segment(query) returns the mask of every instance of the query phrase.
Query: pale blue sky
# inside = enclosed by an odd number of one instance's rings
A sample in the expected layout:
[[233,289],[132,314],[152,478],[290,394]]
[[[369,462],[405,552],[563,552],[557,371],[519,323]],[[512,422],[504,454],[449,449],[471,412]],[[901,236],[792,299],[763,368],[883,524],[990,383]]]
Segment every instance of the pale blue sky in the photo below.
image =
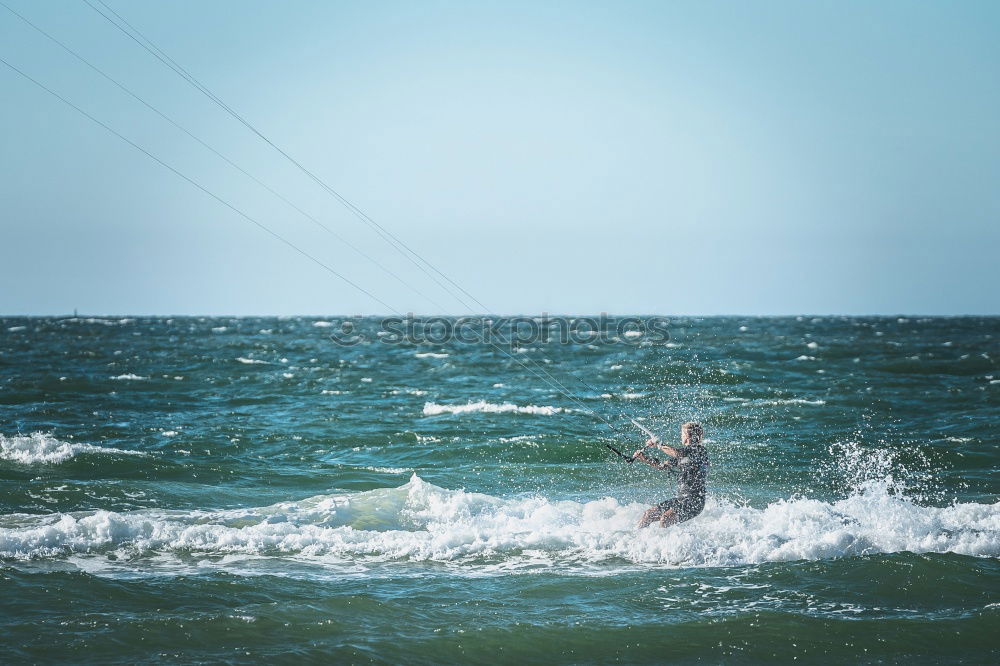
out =
[[[497,312],[713,314],[872,313],[1000,314],[1000,2],[249,2],[241,0],[158,2],[105,1],[285,149]],[[241,314],[380,314],[386,311],[0,65],[0,248],[0,313]],[[455,315],[464,310],[297,171],[79,0],[4,1],[392,269]],[[374,292],[399,311],[438,311],[0,8],[0,55]]]

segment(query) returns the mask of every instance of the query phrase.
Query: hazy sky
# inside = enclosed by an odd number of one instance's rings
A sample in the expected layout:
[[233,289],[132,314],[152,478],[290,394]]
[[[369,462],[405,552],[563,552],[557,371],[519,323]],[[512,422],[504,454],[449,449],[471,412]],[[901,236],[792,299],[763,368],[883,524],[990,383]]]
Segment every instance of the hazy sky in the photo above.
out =
[[[105,1],[289,153],[496,312],[715,314],[868,313],[1000,314],[1000,2],[249,2],[245,0],[160,2]],[[0,64],[0,314],[110,313],[123,314],[382,314],[386,310]],[[277,154],[79,0],[2,0],[397,274],[396,281],[0,7],[0,55],[288,239],[370,290],[398,311],[464,313],[464,308]]]

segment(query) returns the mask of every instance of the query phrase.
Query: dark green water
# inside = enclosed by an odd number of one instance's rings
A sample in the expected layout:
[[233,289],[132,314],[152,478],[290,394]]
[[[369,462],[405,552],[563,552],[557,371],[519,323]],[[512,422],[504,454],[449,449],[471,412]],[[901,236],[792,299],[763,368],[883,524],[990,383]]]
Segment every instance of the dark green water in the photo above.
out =
[[[8,318],[0,320],[0,662],[307,661],[595,663],[621,662],[995,663],[1000,655],[1000,437],[1000,318],[681,318],[670,323],[670,343],[531,344],[513,356],[533,360],[573,389],[573,401],[505,355],[481,344],[335,346],[316,319],[242,318]],[[712,461],[708,504],[702,516],[668,530],[633,527],[645,507],[672,495],[671,476],[624,464],[602,446],[638,447],[628,416],[672,437],[683,420],[704,422]],[[622,428],[614,432],[579,403]]]

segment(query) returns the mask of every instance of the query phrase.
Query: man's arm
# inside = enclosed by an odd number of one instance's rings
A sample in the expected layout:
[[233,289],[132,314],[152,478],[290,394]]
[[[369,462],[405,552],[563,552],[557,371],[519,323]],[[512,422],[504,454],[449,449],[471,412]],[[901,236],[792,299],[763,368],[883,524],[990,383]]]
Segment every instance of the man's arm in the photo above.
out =
[[663,444],[658,444],[657,447],[658,448],[665,453],[675,459],[688,456],[690,447],[673,447]]
[[663,443],[657,438],[652,437],[645,443],[645,448],[649,448],[654,447],[659,449],[672,458],[676,459],[688,455],[690,447],[672,447]]
[[657,469],[665,470],[671,468],[676,464],[674,460],[670,460],[666,462],[662,462],[654,457],[646,455],[642,449],[638,449],[633,455],[634,460],[640,461]]

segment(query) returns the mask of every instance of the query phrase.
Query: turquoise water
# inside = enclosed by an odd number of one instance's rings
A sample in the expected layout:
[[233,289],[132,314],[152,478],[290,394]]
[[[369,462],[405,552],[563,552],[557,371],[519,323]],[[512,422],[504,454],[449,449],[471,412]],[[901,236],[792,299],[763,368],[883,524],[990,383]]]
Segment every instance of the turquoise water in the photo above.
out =
[[[996,427],[1000,394],[1000,318],[681,318],[670,322],[670,342],[533,343],[514,352],[513,359],[533,361],[572,388],[572,400],[504,353],[476,344],[337,346],[324,320],[304,318],[10,318],[0,320],[0,656],[2,662],[279,661],[604,663],[670,661],[995,662],[1000,654],[1000,454]],[[644,507],[672,496],[672,476],[620,462],[603,444],[631,450],[641,444],[629,416],[672,438],[686,419],[704,422],[712,461],[707,510],[692,521],[667,530],[633,528]]]

